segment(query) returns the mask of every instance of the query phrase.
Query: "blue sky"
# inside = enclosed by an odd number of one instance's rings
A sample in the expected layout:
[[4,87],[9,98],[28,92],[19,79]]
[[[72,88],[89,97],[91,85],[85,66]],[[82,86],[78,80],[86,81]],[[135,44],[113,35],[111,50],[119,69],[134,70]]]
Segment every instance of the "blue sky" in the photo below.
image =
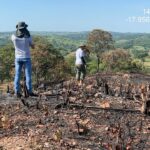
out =
[[[0,0],[0,32],[7,31],[14,31],[16,25],[18,21],[25,21],[29,26],[29,30],[34,31],[70,31],[74,32],[79,31],[90,31],[96,28],[105,30],[109,31],[124,32],[146,32],[150,33],[150,0]],[[143,22],[137,21],[138,17],[149,17],[147,22],[144,20]],[[146,12],[143,12],[145,8]]]

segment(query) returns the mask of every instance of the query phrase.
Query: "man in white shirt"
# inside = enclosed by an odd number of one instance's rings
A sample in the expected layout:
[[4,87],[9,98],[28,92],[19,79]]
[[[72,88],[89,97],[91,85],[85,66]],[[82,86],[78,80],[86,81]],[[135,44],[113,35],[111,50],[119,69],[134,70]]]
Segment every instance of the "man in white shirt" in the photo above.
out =
[[14,87],[15,93],[17,97],[21,97],[20,88],[20,80],[22,67],[24,66],[25,70],[26,81],[26,85],[29,96],[36,96],[32,91],[32,84],[31,73],[32,75],[31,64],[30,47],[34,48],[34,46],[32,42],[32,36],[31,38],[30,33],[27,29],[28,25],[24,22],[20,22],[16,25],[17,31],[16,29],[16,34],[13,34],[11,37],[11,39],[14,45],[15,51],[15,72]]
[[75,62],[76,70],[76,79],[78,83],[78,85],[82,85],[83,83],[84,77],[85,79],[86,71],[86,66],[85,55],[86,55],[85,51],[87,50],[86,45],[81,45],[76,51],[76,58]]

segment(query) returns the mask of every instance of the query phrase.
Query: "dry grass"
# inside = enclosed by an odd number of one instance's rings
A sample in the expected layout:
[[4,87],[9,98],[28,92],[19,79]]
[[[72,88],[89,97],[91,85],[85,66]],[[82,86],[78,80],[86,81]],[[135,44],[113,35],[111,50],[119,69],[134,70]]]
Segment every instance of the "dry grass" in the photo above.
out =
[[9,88],[12,89],[13,89],[13,82],[10,82],[6,83],[0,84],[0,91],[2,92],[6,92],[7,91],[7,87],[9,84]]

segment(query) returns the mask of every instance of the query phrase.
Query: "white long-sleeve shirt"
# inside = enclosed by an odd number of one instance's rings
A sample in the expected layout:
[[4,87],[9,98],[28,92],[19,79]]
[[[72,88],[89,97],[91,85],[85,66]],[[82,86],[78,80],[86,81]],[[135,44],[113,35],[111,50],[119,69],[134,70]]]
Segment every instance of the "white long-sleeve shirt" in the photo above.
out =
[[75,63],[76,65],[83,64],[82,59],[80,58],[85,57],[85,55],[84,51],[80,48],[79,47],[76,51],[76,59]]

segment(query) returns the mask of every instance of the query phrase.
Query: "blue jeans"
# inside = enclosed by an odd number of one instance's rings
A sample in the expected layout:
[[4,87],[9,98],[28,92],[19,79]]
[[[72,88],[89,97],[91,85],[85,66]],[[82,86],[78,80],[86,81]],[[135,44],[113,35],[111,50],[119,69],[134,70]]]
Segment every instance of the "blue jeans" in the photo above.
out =
[[32,81],[31,76],[32,72],[31,65],[31,59],[29,58],[16,58],[15,61],[15,72],[14,87],[15,93],[21,92],[20,91],[20,82],[21,72],[24,65],[25,70],[26,84],[28,91],[30,94],[32,91]]

